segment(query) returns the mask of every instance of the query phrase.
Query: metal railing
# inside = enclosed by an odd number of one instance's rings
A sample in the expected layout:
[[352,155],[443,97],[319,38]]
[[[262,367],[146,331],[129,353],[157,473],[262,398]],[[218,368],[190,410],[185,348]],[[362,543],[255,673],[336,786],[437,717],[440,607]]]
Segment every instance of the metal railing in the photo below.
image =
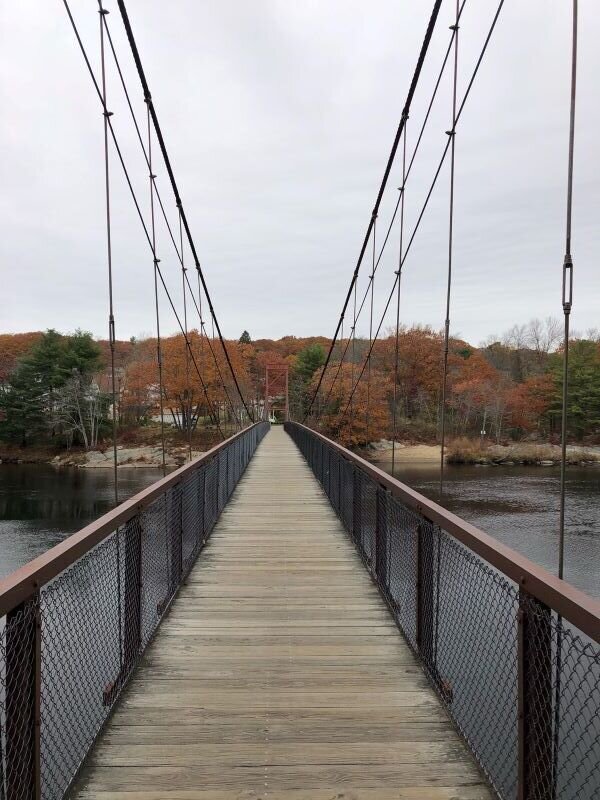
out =
[[421,662],[425,672],[497,794],[504,800],[586,800],[600,795],[600,603],[581,592],[322,435],[298,423],[288,422],[285,427],[316,475],[388,605],[396,623]]
[[65,796],[127,681],[202,548],[256,448],[270,426],[263,421],[249,427],[138,494],[0,582],[0,800],[57,800]]

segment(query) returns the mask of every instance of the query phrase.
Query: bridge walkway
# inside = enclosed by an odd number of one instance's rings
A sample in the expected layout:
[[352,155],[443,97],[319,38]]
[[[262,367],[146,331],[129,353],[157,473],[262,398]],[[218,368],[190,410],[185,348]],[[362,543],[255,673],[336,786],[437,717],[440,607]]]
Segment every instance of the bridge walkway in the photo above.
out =
[[281,428],[273,428],[259,447],[204,550],[122,698],[95,749],[74,795],[82,800],[272,800],[487,800],[491,793],[392,620],[328,500],[291,439]]

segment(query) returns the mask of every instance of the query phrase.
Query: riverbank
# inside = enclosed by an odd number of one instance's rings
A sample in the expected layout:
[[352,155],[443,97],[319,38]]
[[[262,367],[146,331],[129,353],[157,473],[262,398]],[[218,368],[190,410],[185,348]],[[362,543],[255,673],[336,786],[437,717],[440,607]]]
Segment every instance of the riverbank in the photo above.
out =
[[[104,450],[95,450],[87,451],[78,449],[62,452],[47,448],[0,448],[0,463],[17,464],[50,464],[56,467],[74,467],[96,469],[113,468],[113,451],[111,446]],[[117,467],[162,467],[162,447],[158,445],[138,445],[136,446],[117,446]],[[167,467],[175,467],[183,465],[189,458],[189,448],[185,445],[176,444],[166,446],[165,461]],[[192,454],[194,458],[206,451],[192,447]]]
[[[509,445],[490,445],[482,448],[477,441],[462,439],[448,443],[445,459],[447,464],[510,465],[556,466],[561,463],[561,449],[559,445],[545,444],[517,443]],[[394,461],[399,464],[427,464],[440,463],[440,445],[411,444],[396,443]],[[567,463],[571,465],[590,466],[600,466],[600,446],[590,446],[568,445],[567,450]],[[373,444],[363,454],[372,462],[384,465],[392,464],[392,441],[384,440]]]

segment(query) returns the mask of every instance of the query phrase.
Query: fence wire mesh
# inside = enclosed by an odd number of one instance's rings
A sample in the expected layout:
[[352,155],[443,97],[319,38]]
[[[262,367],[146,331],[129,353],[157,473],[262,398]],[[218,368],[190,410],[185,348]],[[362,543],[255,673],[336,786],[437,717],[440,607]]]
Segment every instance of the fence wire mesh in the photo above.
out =
[[381,592],[406,639],[419,658],[429,680],[499,797],[503,800],[599,800],[600,796],[600,647],[571,624],[481,558],[444,529],[402,501],[359,466],[359,459],[347,458],[333,445],[303,426],[287,422],[286,428],[321,484]]
[[176,482],[161,493],[35,593],[0,619],[0,800],[58,800],[65,797],[114,704],[203,545],[256,448],[268,430],[268,423],[259,423],[228,442],[208,461],[190,465]]

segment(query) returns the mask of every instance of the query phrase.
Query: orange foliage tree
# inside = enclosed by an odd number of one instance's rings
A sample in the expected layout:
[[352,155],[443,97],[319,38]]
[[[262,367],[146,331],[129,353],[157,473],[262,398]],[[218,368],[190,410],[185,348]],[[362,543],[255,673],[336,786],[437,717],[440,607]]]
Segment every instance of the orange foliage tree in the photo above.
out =
[[557,391],[556,380],[551,373],[527,378],[523,383],[512,386],[508,396],[508,406],[511,424],[514,428],[527,432],[540,431],[544,429],[547,419],[546,415]]
[[6,382],[15,368],[18,360],[28,353],[31,349],[44,335],[40,332],[31,332],[19,334],[0,334],[0,384]]
[[[384,438],[390,426],[390,418],[386,385],[384,377],[378,370],[372,369],[371,373],[370,392],[367,384],[366,373],[358,384],[349,407],[348,402],[353,387],[360,370],[354,370],[354,384],[352,365],[345,362],[341,368],[325,407],[321,407],[319,399],[315,400],[316,410],[319,414],[322,429],[325,434],[346,447],[365,446],[368,442]],[[322,399],[325,400],[334,377],[338,370],[338,363],[328,367],[323,381]],[[311,389],[315,390],[321,373],[320,369],[313,378]]]

